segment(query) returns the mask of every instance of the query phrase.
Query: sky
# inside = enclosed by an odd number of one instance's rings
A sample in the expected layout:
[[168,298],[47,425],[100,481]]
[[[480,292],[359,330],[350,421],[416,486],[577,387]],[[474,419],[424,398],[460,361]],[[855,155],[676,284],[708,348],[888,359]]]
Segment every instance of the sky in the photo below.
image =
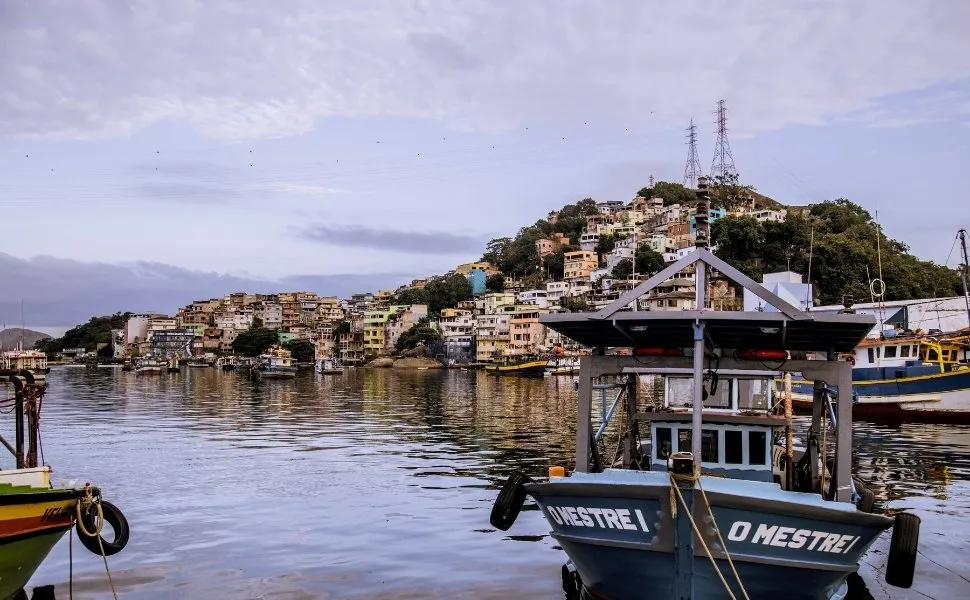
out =
[[708,174],[714,155],[716,102],[726,100],[731,151],[742,181],[783,203],[801,205],[845,196],[871,210],[890,236],[903,240],[920,257],[956,265],[953,243],[958,228],[970,226],[964,176],[970,155],[970,4],[962,0],[921,3],[890,0],[679,2],[536,0],[527,3],[466,0],[282,0],[273,3],[220,0],[3,0],[0,8],[0,324],[26,326],[55,334],[94,315],[126,310],[172,312],[188,302],[234,291],[308,290],[340,296],[396,286],[479,258],[488,239],[509,235],[565,204],[585,198],[629,201],[649,179],[682,182],[687,155],[686,126],[694,119],[702,168]]

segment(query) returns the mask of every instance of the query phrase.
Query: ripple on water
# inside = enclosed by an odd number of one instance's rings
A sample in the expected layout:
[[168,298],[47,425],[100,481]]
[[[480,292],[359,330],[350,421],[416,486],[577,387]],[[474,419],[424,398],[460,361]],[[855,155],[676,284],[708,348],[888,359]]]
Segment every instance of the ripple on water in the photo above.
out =
[[[524,380],[490,377],[474,372],[350,371],[334,378],[302,374],[293,382],[260,382],[210,369],[144,378],[120,370],[53,369],[44,409],[44,449],[58,479],[97,482],[129,518],[133,530],[129,547],[109,560],[122,595],[147,600],[176,598],[385,599],[561,599],[560,567],[565,559],[534,504],[527,504],[511,532],[494,531],[487,521],[497,489],[512,468],[543,475],[550,464],[572,465],[575,407],[573,386],[557,380]],[[888,537],[866,559],[862,572],[875,598],[970,597],[968,566],[962,563],[970,530],[970,428],[923,426],[892,427],[861,423],[856,426],[856,467],[889,510],[913,510],[923,518],[920,570],[914,590],[885,589],[878,569],[884,569]],[[108,590],[101,562],[75,544],[75,598],[103,598]],[[68,570],[66,539],[38,571],[34,584],[55,583],[62,596]]]

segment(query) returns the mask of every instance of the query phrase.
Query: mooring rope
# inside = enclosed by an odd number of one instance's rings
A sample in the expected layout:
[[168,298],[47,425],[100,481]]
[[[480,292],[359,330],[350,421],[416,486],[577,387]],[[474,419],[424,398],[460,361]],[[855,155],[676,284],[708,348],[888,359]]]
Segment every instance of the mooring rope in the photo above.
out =
[[709,514],[711,518],[721,546],[745,600],[750,600],[748,595],[718,528],[711,508],[700,482],[700,469],[695,465],[692,475],[682,475],[670,472],[671,486],[674,490],[690,522],[694,532],[701,544],[720,580],[732,600],[738,600],[728,583],[700,531],[691,512],[687,506],[677,482],[687,482],[696,483],[700,489]]
[[[78,499],[76,506],[77,520],[79,532],[88,537],[97,537],[100,553],[103,560],[114,600],[118,600],[118,597],[109,568],[100,533],[101,533],[104,523],[104,519],[103,510],[100,501],[95,502],[89,489],[84,499]],[[95,507],[97,512],[97,524],[95,532],[89,532],[84,524],[82,510],[82,504]]]

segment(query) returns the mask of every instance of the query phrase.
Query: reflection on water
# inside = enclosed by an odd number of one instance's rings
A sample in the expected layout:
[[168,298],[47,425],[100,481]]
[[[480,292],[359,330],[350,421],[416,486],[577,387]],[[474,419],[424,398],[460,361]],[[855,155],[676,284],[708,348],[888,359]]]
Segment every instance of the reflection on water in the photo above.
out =
[[[575,407],[573,380],[500,378],[476,372],[359,370],[336,376],[300,375],[296,380],[255,382],[243,376],[204,368],[152,377],[108,369],[54,368],[44,408],[44,451],[59,480],[97,481],[128,516],[132,530],[129,548],[108,560],[121,598],[437,599],[562,598],[560,568],[565,559],[537,510],[525,510],[509,533],[494,531],[487,522],[493,499],[509,469],[543,475],[550,464],[572,466]],[[862,574],[874,598],[949,598],[970,596],[970,568],[961,560],[970,532],[966,517],[970,475],[970,428],[919,426],[890,428],[858,424],[856,464],[889,509],[912,509],[923,517],[922,548],[915,590],[887,589],[882,580],[888,537],[868,557]],[[101,560],[74,543],[75,598],[103,598],[109,591]],[[65,538],[34,578],[34,585],[53,583],[66,598],[69,548]]]

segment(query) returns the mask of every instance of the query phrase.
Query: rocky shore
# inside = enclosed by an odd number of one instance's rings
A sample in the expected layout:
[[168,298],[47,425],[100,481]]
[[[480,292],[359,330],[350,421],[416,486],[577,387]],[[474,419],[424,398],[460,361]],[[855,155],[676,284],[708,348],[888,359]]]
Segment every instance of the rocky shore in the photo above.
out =
[[408,357],[394,358],[387,357],[383,358],[378,358],[364,365],[365,368],[386,368],[409,369],[434,369],[443,368],[443,365],[438,361],[433,359],[422,357]]

